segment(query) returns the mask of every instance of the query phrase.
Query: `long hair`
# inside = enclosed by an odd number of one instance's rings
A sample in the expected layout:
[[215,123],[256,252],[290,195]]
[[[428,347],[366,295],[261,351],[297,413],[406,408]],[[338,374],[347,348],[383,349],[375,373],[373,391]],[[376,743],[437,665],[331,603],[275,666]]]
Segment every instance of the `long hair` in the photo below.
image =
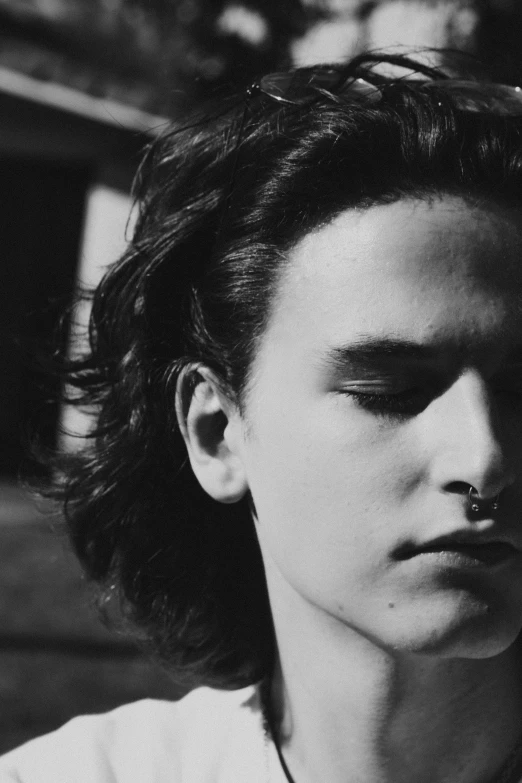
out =
[[[498,200],[521,201],[521,118],[501,116],[497,111],[462,111],[444,88],[444,75],[406,59],[367,56],[342,66],[346,74],[361,77],[379,87],[381,99],[370,101],[353,94],[320,89],[305,103],[280,104],[265,95],[231,101],[203,119],[193,119],[185,129],[173,126],[152,143],[141,166],[135,187],[139,216],[132,240],[123,257],[111,267],[93,295],[89,347],[86,355],[64,363],[65,385],[75,390],[75,403],[95,411],[95,425],[82,451],[61,457],[56,493],[63,501],[73,545],[88,575],[106,588],[116,586],[129,616],[174,675],[188,687],[207,684],[223,688],[237,688],[260,679],[273,665],[274,639],[264,574],[248,500],[222,506],[205,494],[192,473],[174,411],[175,386],[181,370],[195,361],[211,368],[240,407],[245,405],[253,356],[269,318],[271,303],[290,248],[300,237],[347,209],[447,193]],[[412,67],[433,83],[380,76],[377,60]]]

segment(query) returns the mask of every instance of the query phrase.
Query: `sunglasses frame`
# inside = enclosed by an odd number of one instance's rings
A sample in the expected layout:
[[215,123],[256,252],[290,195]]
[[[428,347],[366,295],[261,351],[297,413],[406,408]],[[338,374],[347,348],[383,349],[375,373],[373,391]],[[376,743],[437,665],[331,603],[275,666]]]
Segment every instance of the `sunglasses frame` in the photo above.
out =
[[[331,93],[337,95],[344,95],[373,104],[381,101],[384,89],[360,77],[348,76],[340,70],[330,67],[319,67],[267,74],[247,90],[247,103],[257,94],[264,94],[280,104],[295,105],[303,105],[322,94]],[[416,84],[421,83],[424,90],[440,89],[448,95],[457,109],[470,112],[488,112],[505,116],[522,116],[522,88],[518,86],[449,78],[438,80],[425,80],[415,79]]]

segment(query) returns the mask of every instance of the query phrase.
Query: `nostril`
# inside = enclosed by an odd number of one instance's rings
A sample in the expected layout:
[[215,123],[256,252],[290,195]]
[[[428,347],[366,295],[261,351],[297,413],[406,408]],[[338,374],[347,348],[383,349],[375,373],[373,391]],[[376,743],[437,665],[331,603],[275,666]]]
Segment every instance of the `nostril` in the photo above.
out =
[[445,488],[446,491],[455,494],[463,495],[468,496],[470,488],[470,484],[465,482],[458,481],[454,481],[446,485]]

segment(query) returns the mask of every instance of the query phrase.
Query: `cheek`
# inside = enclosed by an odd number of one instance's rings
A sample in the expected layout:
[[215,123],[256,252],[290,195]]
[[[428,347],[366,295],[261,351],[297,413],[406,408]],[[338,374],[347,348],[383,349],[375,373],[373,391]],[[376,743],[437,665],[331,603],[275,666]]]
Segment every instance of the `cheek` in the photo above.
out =
[[333,584],[369,581],[397,539],[407,502],[420,480],[419,460],[414,458],[411,436],[384,426],[375,419],[354,410],[345,398],[325,397],[320,403],[301,407],[294,403],[293,408],[280,406],[268,415],[260,411],[253,428],[254,433],[248,456],[248,477],[258,516],[259,534],[275,562],[295,581],[305,578],[312,584]]

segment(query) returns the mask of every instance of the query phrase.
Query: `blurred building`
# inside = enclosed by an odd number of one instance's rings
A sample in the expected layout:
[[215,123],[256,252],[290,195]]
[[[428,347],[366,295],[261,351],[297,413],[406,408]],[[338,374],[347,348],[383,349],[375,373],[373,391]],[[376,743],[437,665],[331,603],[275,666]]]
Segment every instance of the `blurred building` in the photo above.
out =
[[[237,32],[237,13],[226,14],[227,3],[187,0],[0,0],[0,244],[3,252],[0,261],[0,475],[16,475],[36,468],[28,456],[30,435],[36,431],[44,446],[53,446],[61,413],[52,401],[57,389],[42,363],[56,340],[57,328],[78,283],[90,285],[98,280],[105,265],[116,259],[125,245],[125,230],[131,206],[130,189],[143,146],[164,124],[163,114],[172,116],[193,105],[233,70],[237,53],[248,59],[240,73],[251,79],[256,68],[265,69],[286,30],[283,23],[267,49],[263,44],[267,32],[258,13],[245,16]],[[65,425],[81,431],[83,424],[69,417]],[[262,26],[252,41],[252,19]],[[298,0],[284,0],[288,6],[299,7]],[[240,34],[242,23],[247,32],[245,41]]]
[[28,428],[38,418],[38,428],[47,444],[52,444],[58,412],[47,400],[54,391],[40,362],[54,341],[61,314],[70,302],[76,278],[91,282],[101,267],[116,258],[123,247],[125,227],[130,208],[130,186],[147,132],[161,124],[159,120],[141,112],[87,96],[79,92],[0,68],[0,231],[2,254],[0,268],[0,472],[13,472],[19,468]]
[[[91,283],[100,276],[102,267],[116,258],[123,249],[126,223],[130,212],[130,188],[142,147],[164,121],[141,108],[92,94],[92,75],[87,62],[70,66],[72,87],[65,86],[67,59],[62,51],[53,51],[40,27],[41,41],[35,33],[36,14],[27,14],[27,29],[22,14],[12,14],[19,24],[0,27],[0,242],[2,253],[0,261],[0,474],[15,474],[29,467],[27,457],[30,432],[37,430],[44,446],[53,445],[60,411],[51,402],[57,386],[49,377],[44,364],[56,337],[58,326],[78,280]],[[8,18],[7,7],[23,5],[0,3],[0,21]],[[105,93],[110,93],[115,81],[107,78]],[[82,91],[79,73],[84,73]]]

